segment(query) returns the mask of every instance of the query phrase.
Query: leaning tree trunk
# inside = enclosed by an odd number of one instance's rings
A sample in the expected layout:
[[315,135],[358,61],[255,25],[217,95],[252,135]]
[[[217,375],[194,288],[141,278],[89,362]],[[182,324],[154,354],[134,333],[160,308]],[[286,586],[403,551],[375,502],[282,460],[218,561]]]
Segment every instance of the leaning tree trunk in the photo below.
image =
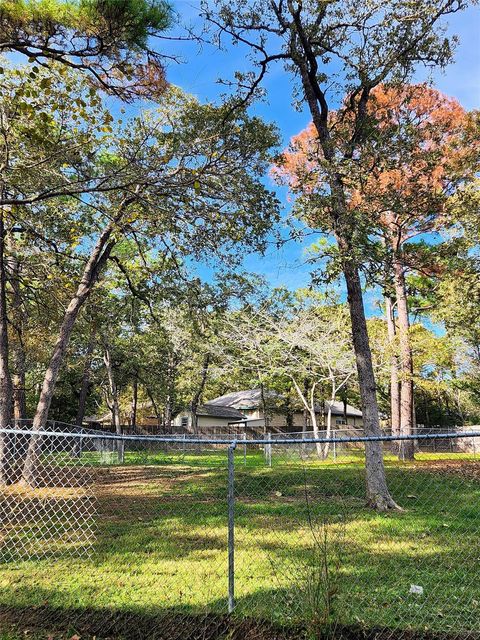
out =
[[[403,264],[397,254],[394,258],[394,280],[397,302],[398,334],[400,358],[400,435],[409,436],[413,435],[413,362],[410,338],[410,328],[404,269]],[[399,442],[398,455],[400,460],[414,460],[414,440]]]
[[[109,240],[115,226],[111,223],[100,236],[86,265],[80,283],[74,296],[66,309],[50,362],[45,374],[33,423],[33,430],[40,431],[45,428],[47,422],[49,410],[60,371],[77,317],[82,307],[88,298],[97,280],[101,269],[107,260],[115,244],[115,240]],[[38,482],[38,461],[41,444],[41,436],[33,435],[30,440],[23,470],[23,479],[26,484],[34,487]]]
[[[98,279],[100,273],[116,243],[116,239],[112,238],[113,233],[129,205],[136,200],[139,189],[139,185],[135,189],[135,194],[124,198],[120,204],[116,215],[100,234],[85,267],[80,283],[74,296],[66,309],[52,356],[45,374],[33,423],[32,430],[39,431],[45,428],[52,399],[60,371],[77,317]],[[23,481],[30,486],[35,486],[38,481],[38,461],[41,444],[41,436],[33,435],[30,441],[23,471]]]
[[[12,381],[9,366],[8,326],[6,292],[6,282],[7,284],[5,257],[5,245],[6,235],[4,223],[4,209],[0,207],[0,428],[9,428],[12,423]],[[13,480],[13,464],[11,447],[12,443],[12,436],[2,433],[0,437],[0,484],[10,484]]]
[[[390,361],[390,390],[391,430],[392,436],[396,436],[400,435],[400,399],[399,376],[399,364],[398,357],[396,353],[396,329],[395,324],[392,298],[386,295],[385,301],[387,325],[389,344],[391,350]],[[397,452],[398,442],[391,443]]]

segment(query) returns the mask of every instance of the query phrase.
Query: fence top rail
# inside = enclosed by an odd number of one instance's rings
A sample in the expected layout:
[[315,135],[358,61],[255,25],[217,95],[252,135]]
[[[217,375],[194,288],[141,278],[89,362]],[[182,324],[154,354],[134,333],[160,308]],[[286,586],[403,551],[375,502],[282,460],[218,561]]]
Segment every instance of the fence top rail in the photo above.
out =
[[3,434],[54,437],[77,438],[82,437],[89,439],[121,441],[148,442],[188,444],[221,444],[233,446],[257,445],[300,444],[356,443],[366,442],[388,442],[428,440],[440,439],[444,440],[451,439],[467,439],[480,437],[480,431],[461,433],[438,433],[403,435],[395,436],[382,434],[374,436],[359,436],[319,438],[263,438],[254,439],[232,438],[200,438],[193,436],[188,438],[176,436],[133,435],[106,433],[97,433],[87,430],[72,432],[26,429],[8,428],[0,428],[0,436]]

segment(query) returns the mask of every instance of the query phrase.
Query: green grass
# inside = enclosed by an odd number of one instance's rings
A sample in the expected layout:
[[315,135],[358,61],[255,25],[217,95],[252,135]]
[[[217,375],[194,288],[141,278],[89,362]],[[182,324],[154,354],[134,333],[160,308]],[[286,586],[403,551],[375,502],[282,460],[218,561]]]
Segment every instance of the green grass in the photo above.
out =
[[[362,454],[357,451],[334,461],[283,464],[274,457],[272,469],[264,467],[261,452],[238,450],[236,455],[235,508],[236,615],[269,620],[283,624],[299,624],[321,618],[323,608],[318,605],[318,589],[322,590],[317,568],[325,559],[324,540],[331,578],[328,586],[334,590],[334,620],[347,625],[480,632],[480,473],[468,456],[422,454],[416,463],[401,464],[387,457],[389,487],[404,511],[380,515],[365,508]],[[126,612],[143,615],[225,613],[227,604],[227,520],[225,451],[216,450],[205,456],[187,452],[151,453],[148,458],[133,452],[126,453],[126,466],[93,470],[100,475],[96,534],[87,559],[67,558],[65,552],[76,549],[69,523],[57,512],[52,521],[65,527],[63,536],[41,523],[42,504],[21,532],[17,531],[27,548],[40,530],[47,541],[41,549],[46,557],[30,561],[19,553],[0,565],[0,611],[14,612],[25,609],[45,611],[44,629],[37,621],[33,631],[43,638],[56,631],[55,611]],[[8,635],[14,614],[0,617],[0,639],[20,638],[29,625],[27,613],[21,612],[19,635]],[[464,471],[434,469],[438,461],[454,458]],[[98,454],[85,454],[82,461],[99,466]],[[423,586],[424,595],[409,594],[411,584]],[[74,496],[61,497],[70,501],[75,506]]]

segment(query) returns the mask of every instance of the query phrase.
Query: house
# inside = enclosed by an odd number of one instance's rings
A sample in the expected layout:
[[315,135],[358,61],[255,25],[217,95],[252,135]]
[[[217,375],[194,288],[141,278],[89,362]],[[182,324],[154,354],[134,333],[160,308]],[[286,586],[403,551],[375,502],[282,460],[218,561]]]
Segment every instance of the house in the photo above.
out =
[[[200,432],[213,434],[250,432],[251,436],[260,436],[267,432],[301,432],[306,425],[307,430],[311,430],[311,423],[308,415],[307,422],[300,403],[290,404],[284,396],[273,391],[263,391],[259,388],[228,393],[200,405],[197,410],[197,428]],[[338,431],[347,431],[363,427],[361,410],[349,405],[344,406],[343,402],[333,402],[332,407],[332,428]],[[137,421],[137,429],[162,431],[157,418],[152,415],[150,402],[139,403],[139,413]],[[175,416],[167,432],[194,432],[191,408],[185,408]],[[95,428],[104,428],[111,423],[111,416],[108,412],[105,416],[85,418],[85,424]],[[329,402],[317,406],[317,423],[320,430],[325,423]],[[124,424],[128,427],[128,415],[124,414]]]
[[[263,392],[259,388],[228,393],[205,403],[204,407],[224,407],[239,410],[245,418],[241,421],[248,427],[253,428],[263,427],[267,430],[296,432],[303,430],[305,423],[305,415],[299,403],[289,407],[286,398],[279,394],[272,391]],[[325,424],[329,407],[331,404],[332,422],[332,427],[338,430],[363,428],[362,412],[351,405],[336,401],[331,403],[327,401],[322,405],[318,404],[316,408],[317,423],[320,428]],[[311,428],[310,420],[307,416],[307,429]]]
[[[207,427],[211,428],[220,427],[227,429],[233,423],[237,425],[246,422],[246,416],[240,411],[235,408],[221,405],[216,405],[207,403],[198,407],[197,412],[197,427],[200,429]],[[189,431],[192,430],[192,413],[188,408],[176,415],[173,424],[174,427],[180,427]]]

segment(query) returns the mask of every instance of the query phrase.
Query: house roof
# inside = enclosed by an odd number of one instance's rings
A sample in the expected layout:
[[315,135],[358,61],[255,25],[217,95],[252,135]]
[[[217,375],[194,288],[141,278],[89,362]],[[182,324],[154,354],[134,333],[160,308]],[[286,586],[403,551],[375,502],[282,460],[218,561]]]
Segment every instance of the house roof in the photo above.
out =
[[[325,405],[325,410],[327,413],[330,403],[331,405],[333,415],[344,415],[344,407],[343,402],[336,401],[332,403],[326,400]],[[348,404],[346,406],[346,412],[347,416],[353,417],[357,417],[362,418],[362,411]],[[316,410],[321,411],[321,407],[319,405]]]
[[[240,410],[245,410],[261,408],[262,404],[261,389],[257,388],[255,389],[245,390],[229,393],[216,398],[205,403],[204,407],[228,407]],[[335,401],[331,405],[333,415],[344,415],[344,407],[343,402]],[[362,412],[351,405],[347,404],[346,409],[346,416],[362,418]],[[270,403],[280,404],[282,400],[282,396],[272,391],[265,392]],[[315,408],[318,413],[322,413],[322,408],[319,403]],[[325,411],[327,411],[331,402],[325,401]]]
[[238,410],[230,407],[206,404],[198,407],[197,412],[197,416],[203,416],[223,418],[229,418],[235,420],[245,420],[245,415]]
[[[262,406],[262,393],[260,388],[256,388],[254,389],[232,392],[216,398],[206,403],[206,406],[223,406],[230,407],[241,410],[254,409]],[[283,398],[280,395],[271,391],[265,392],[267,398],[270,402],[275,401],[277,402]]]

